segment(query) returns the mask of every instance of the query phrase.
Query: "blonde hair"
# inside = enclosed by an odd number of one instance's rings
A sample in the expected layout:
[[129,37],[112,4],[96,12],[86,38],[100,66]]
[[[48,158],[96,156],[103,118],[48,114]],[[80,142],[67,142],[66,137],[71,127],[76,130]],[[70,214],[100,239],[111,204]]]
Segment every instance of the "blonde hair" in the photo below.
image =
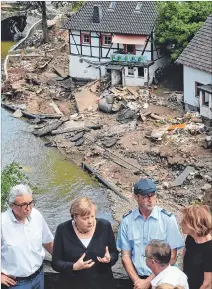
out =
[[88,197],[80,197],[73,201],[73,202],[70,209],[70,213],[72,217],[72,219],[74,215],[78,215],[83,216],[89,215],[93,210],[94,209],[96,214],[97,207],[93,201],[93,200]]
[[195,231],[198,237],[200,237],[207,236],[212,230],[212,215],[211,215],[209,207],[206,205],[192,205],[182,209],[183,217],[181,222],[182,224],[186,224],[187,227]]
[[184,287],[179,285],[174,286],[170,284],[165,283],[157,286],[156,287],[155,289],[184,289]]

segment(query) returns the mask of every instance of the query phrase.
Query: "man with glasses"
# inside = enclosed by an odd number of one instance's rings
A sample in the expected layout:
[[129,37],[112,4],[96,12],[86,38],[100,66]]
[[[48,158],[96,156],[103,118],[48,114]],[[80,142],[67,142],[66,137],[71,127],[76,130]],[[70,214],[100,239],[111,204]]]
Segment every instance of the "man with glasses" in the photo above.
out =
[[147,246],[146,248],[144,257],[146,258],[146,264],[152,271],[156,277],[151,281],[152,289],[154,289],[159,285],[166,283],[175,286],[181,286],[185,289],[189,289],[188,283],[187,280],[187,276],[178,268],[174,266],[170,266],[171,252],[171,248],[169,244],[164,242],[160,240],[151,240]]
[[157,196],[156,195],[156,186],[151,179],[141,179],[134,185],[134,197],[138,204],[138,208],[125,214],[119,228],[117,240],[117,246],[121,251],[123,265],[131,280],[131,288],[138,289],[148,289],[151,285],[151,280],[155,277],[151,270],[147,267],[144,256],[146,246],[151,239],[157,239],[162,240],[170,244],[172,250],[171,255],[172,253],[170,264],[175,264],[177,257],[177,249],[184,248],[184,240],[179,230],[175,217],[170,213],[156,205]]
[[34,204],[31,189],[25,185],[21,184],[13,187],[9,194],[9,200],[10,208],[2,214],[2,229],[1,236],[2,238],[1,243],[2,247],[1,254],[1,280],[2,288],[7,288],[9,287],[21,289],[44,289],[44,284],[43,261],[45,254],[43,247],[52,255],[53,243],[53,236],[49,228],[40,212],[37,209],[33,208]]

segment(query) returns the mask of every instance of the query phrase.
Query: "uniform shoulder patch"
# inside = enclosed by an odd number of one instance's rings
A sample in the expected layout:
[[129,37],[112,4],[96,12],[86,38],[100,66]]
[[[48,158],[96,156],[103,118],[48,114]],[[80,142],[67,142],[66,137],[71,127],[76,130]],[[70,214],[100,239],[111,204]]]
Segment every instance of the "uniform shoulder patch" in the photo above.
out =
[[129,210],[128,212],[123,215],[123,219],[124,218],[133,212],[131,211],[133,210]]
[[163,209],[160,211],[170,217],[173,215],[172,213],[164,209]]

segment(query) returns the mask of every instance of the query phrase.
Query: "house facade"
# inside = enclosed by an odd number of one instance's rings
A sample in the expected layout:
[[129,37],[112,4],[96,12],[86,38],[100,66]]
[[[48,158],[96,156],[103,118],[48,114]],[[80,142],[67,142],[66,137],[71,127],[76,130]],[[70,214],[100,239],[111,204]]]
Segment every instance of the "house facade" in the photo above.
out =
[[182,64],[183,64],[183,69],[184,77],[183,75],[184,87],[184,101],[186,110],[198,110],[202,116],[207,118],[212,119],[212,14],[207,19],[203,26],[195,35],[188,45],[184,50],[179,57],[176,62]]
[[103,77],[108,73],[111,77],[111,81],[112,85],[120,84],[130,86],[140,86],[150,84],[154,79],[157,69],[164,66],[167,62],[167,59],[161,55],[155,44],[154,37],[154,29],[157,16],[156,2],[146,1],[139,2],[135,1],[94,1],[87,1],[78,12],[71,17],[65,28],[69,29],[70,37],[70,76],[74,78],[83,79],[89,79],[93,80]]

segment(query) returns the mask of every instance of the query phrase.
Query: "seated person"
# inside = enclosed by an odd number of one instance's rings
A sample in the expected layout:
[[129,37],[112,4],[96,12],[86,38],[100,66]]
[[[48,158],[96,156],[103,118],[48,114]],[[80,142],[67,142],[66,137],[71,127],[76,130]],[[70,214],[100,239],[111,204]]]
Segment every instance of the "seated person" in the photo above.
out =
[[184,289],[189,289],[187,281],[187,276],[178,268],[174,266],[170,266],[171,254],[171,248],[169,244],[164,242],[160,240],[151,240],[148,244],[145,250],[146,264],[152,271],[154,273],[155,277],[151,282],[152,288],[154,289],[158,285],[165,283],[175,286],[179,285],[184,287]]

